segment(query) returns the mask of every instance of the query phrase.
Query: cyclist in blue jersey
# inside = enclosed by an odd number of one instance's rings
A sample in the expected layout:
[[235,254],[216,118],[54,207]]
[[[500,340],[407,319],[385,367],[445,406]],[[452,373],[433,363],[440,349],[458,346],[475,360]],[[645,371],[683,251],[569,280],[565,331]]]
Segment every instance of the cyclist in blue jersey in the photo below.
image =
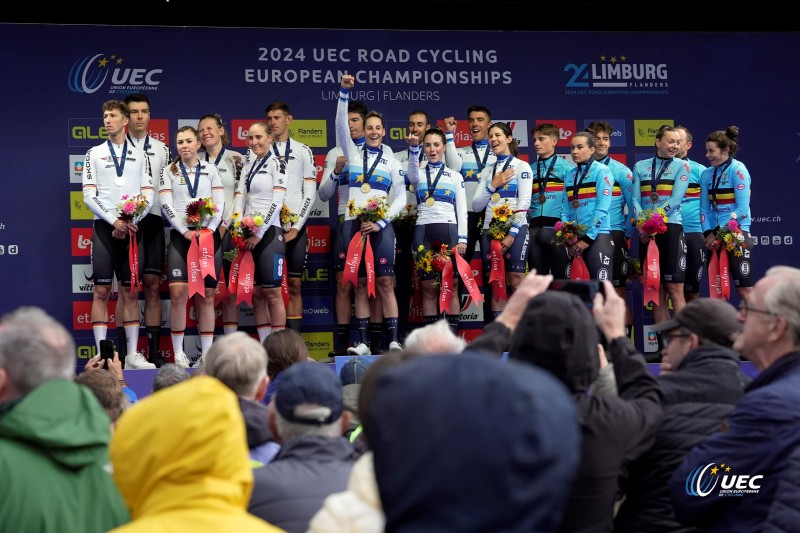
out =
[[701,175],[701,194],[700,198],[701,224],[707,245],[713,244],[715,231],[733,219],[737,220],[748,246],[740,251],[741,256],[734,252],[727,252],[734,285],[740,298],[745,299],[753,290],[754,279],[752,275],[751,252],[754,243],[750,235],[751,215],[750,211],[751,179],[749,172],[743,163],[733,157],[739,149],[737,140],[740,129],[736,126],[730,126],[723,131],[719,130],[709,134],[706,140],[706,156],[710,165]]
[[700,176],[707,167],[688,158],[688,152],[693,144],[693,137],[688,127],[676,126],[681,138],[681,144],[677,157],[689,164],[690,170],[689,183],[681,205],[681,215],[687,249],[686,272],[684,284],[684,295],[687,302],[700,297],[700,288],[706,269],[706,248],[700,222]]

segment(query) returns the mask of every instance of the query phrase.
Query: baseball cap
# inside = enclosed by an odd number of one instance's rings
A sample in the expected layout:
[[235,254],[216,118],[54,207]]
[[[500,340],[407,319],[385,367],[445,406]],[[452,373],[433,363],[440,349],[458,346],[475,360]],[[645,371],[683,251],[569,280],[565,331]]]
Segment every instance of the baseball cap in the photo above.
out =
[[275,407],[280,415],[289,422],[312,425],[321,425],[328,424],[340,418],[343,412],[342,385],[335,373],[327,365],[312,361],[301,361],[292,365],[282,372],[281,378],[275,393]]
[[369,367],[370,362],[360,357],[356,356],[346,362],[342,367],[339,375],[342,385],[360,384],[368,367]]
[[668,331],[682,327],[701,337],[720,345],[728,347],[732,346],[732,334],[742,331],[742,325],[737,319],[737,311],[735,307],[725,300],[708,298],[698,298],[687,303],[682,310],[669,320],[657,324],[653,327],[653,331],[660,332]]

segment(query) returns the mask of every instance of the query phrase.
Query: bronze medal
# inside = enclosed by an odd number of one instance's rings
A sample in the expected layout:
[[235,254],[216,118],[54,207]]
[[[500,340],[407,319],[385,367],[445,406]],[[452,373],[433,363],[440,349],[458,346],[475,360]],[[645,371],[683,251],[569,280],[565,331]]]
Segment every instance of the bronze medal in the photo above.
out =
[[537,199],[539,204],[545,204],[547,200],[546,196],[543,194],[539,194]]
[[499,202],[499,201],[501,197],[499,193],[495,193],[491,195],[491,201],[495,203]]
[[659,197],[658,193],[654,192],[652,192],[650,196],[650,198],[651,202],[655,203],[658,202],[659,198]]
[[428,196],[426,200],[425,199],[425,204],[430,207],[434,206],[435,204],[435,200],[432,196]]
[[371,187],[370,184],[366,183],[364,183],[361,187],[361,192],[366,194],[370,192],[371,191]]
[[578,199],[572,201],[572,207],[577,209],[578,208],[580,207],[580,203]]

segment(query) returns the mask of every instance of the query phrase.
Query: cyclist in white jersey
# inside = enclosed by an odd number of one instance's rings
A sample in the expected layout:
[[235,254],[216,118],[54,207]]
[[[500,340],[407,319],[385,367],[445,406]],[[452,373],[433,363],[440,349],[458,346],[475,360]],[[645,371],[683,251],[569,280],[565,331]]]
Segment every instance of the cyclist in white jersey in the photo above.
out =
[[[158,191],[158,184],[162,170],[170,162],[170,150],[166,144],[149,133],[151,111],[149,98],[140,92],[127,95],[124,101],[129,108],[130,120],[127,129],[127,138],[130,143],[144,151],[148,159],[151,177],[154,187],[154,200],[150,212],[139,224],[139,230],[142,234],[142,243],[140,247],[143,268],[142,283],[144,302],[144,319],[147,347],[146,358],[158,367],[165,361],[159,349],[162,320],[162,310],[160,290],[165,260],[165,235]],[[125,329],[121,327],[125,318],[121,313],[117,313],[117,328],[118,336],[126,337]],[[120,355],[127,354],[126,343],[119,342]]]
[[[421,245],[436,252],[437,246],[446,246],[450,251],[455,247],[458,254],[463,255],[467,247],[467,206],[464,183],[461,174],[445,167],[444,160],[445,147],[447,142],[445,134],[438,126],[428,130],[423,137],[422,144],[428,163],[419,163],[419,139],[414,135],[410,135],[410,158],[408,168],[408,181],[416,186],[418,206],[418,215],[413,240],[413,249],[418,249]],[[425,324],[432,324],[440,319],[439,307],[440,290],[435,283],[436,272],[420,272],[423,294],[422,304]],[[454,285],[446,315],[453,333],[457,332],[460,307],[458,288]],[[458,280],[458,270],[455,255],[449,259],[453,264],[453,281],[455,285]]]
[[[404,219],[399,217],[393,221],[396,240],[395,275],[395,293],[398,303],[399,316],[398,321],[399,338],[403,338],[411,331],[408,322],[411,302],[414,294],[407,289],[412,286],[409,282],[413,275],[413,245],[414,226]],[[429,116],[425,111],[418,109],[408,114],[407,135],[415,137],[421,147],[424,134],[431,126]],[[417,200],[416,185],[409,182],[407,170],[409,161],[409,149],[394,153],[406,175],[406,206],[403,212],[409,212],[417,208]],[[427,160],[424,150],[418,150],[417,160],[418,164]],[[447,315],[451,321],[457,320],[459,314]],[[372,319],[370,326],[372,328],[376,321]],[[376,325],[380,330],[380,322]]]
[[[186,309],[189,296],[189,277],[197,273],[189,272],[188,255],[192,241],[198,241],[202,229],[213,231],[214,255],[213,269],[216,276],[220,274],[221,261],[220,238],[217,229],[221,221],[225,201],[223,185],[216,166],[203,160],[197,155],[201,145],[199,133],[192,126],[184,126],[176,132],[175,146],[180,156],[163,171],[160,181],[160,193],[163,210],[172,227],[167,258],[170,293],[170,325],[175,363],[188,368],[189,362],[183,348],[184,332],[186,324]],[[217,278],[207,274],[202,280],[204,291],[193,296],[201,345],[201,354],[194,366],[200,366],[205,355],[213,343],[215,322],[214,301]],[[218,210],[212,215],[195,222],[187,221],[187,208],[192,202],[210,197]]]
[[[513,211],[512,225],[500,243],[509,292],[513,292],[525,276],[527,269],[527,260],[529,237],[527,211],[530,206],[532,191],[532,170],[529,164],[518,157],[517,143],[508,124],[501,122],[496,122],[489,127],[489,143],[497,159],[494,164],[485,168],[480,175],[480,182],[473,201],[473,209],[484,212],[483,232],[481,236],[481,250],[483,257],[483,269],[487,279],[493,267],[489,231],[495,205],[508,204]],[[492,319],[483,318],[487,323],[498,316],[508,302],[492,296],[491,301]]]
[[[216,114],[208,114],[201,117],[198,123],[198,129],[203,147],[200,157],[216,166],[224,188],[224,207],[219,231],[221,238],[221,248],[223,253],[232,249],[231,237],[227,230],[233,211],[234,195],[239,183],[241,172],[244,162],[244,155],[227,147],[229,140],[220,115]],[[238,330],[239,320],[239,307],[236,303],[236,295],[232,294],[221,305],[223,328],[224,335]],[[229,278],[231,262],[223,259],[223,265],[225,280]]]
[[247,249],[252,250],[255,267],[255,279],[253,297],[253,310],[260,343],[264,341],[271,332],[286,329],[287,315],[283,299],[281,284],[286,263],[286,246],[280,218],[280,212],[285,200],[287,185],[286,165],[271,150],[273,139],[270,123],[258,120],[248,128],[247,140],[251,157],[244,167],[234,201],[234,212],[246,217],[252,213],[260,213],[266,222],[246,242]]
[[306,145],[289,137],[289,125],[293,119],[288,105],[284,102],[278,101],[269,104],[266,108],[266,122],[270,124],[274,140],[271,148],[274,156],[283,161],[285,165],[287,182],[285,204],[293,215],[297,215],[298,219],[285,234],[286,246],[287,281],[290,300],[287,309],[286,327],[300,332],[302,319],[301,279],[306,266],[307,250],[307,235],[305,225],[316,197],[316,167],[311,149]]
[[[351,238],[357,233],[368,236],[374,251],[376,287],[382,298],[384,321],[390,348],[400,348],[397,327],[398,308],[393,286],[394,276],[394,230],[390,222],[405,205],[405,182],[400,165],[393,155],[385,153],[382,143],[385,132],[385,122],[381,114],[373,111],[368,113],[365,123],[366,144],[362,149],[358,148],[350,137],[347,110],[350,89],[355,86],[355,76],[344,74],[341,80],[341,88],[337,104],[336,125],[337,143],[342,147],[350,170],[348,200],[355,208],[362,207],[372,198],[383,198],[389,205],[383,219],[376,222],[362,222],[348,209],[345,213],[345,241],[349,243]],[[351,353],[364,355],[369,352],[366,333],[369,316],[368,291],[366,270],[362,270],[365,260],[359,263],[358,284],[355,288],[355,306],[356,320],[361,340],[357,346],[347,351]],[[345,268],[356,268],[347,263]]]
[[[109,318],[108,301],[114,275],[118,279],[121,287],[119,292],[120,302],[126,317],[137,317],[124,323],[131,333],[127,337],[128,356],[124,363],[126,369],[155,368],[154,364],[147,362],[140,353],[136,352],[139,324],[138,297],[131,295],[131,272],[129,258],[130,235],[134,235],[138,243],[142,237],[138,233],[138,224],[146,214],[153,199],[153,186],[145,153],[128,142],[125,136],[125,129],[129,121],[128,106],[116,99],[103,103],[103,123],[108,135],[107,141],[87,150],[82,176],[82,186],[84,202],[94,215],[92,246],[92,261],[94,284],[91,317],[94,336],[98,352],[100,341],[106,339]],[[119,217],[118,206],[124,197],[130,198],[141,196],[147,203],[147,210],[139,216],[127,221]]]
[[[352,286],[343,284],[343,274],[347,244],[343,236],[344,224],[344,215],[348,199],[349,173],[341,147],[336,146],[327,153],[322,178],[319,185],[318,194],[321,200],[326,202],[337,196],[337,222],[333,232],[332,256],[336,279],[336,298],[335,303],[337,328],[334,340],[334,350],[329,353],[329,357],[347,354],[347,350],[350,345],[350,328],[352,317]],[[358,148],[365,145],[364,129],[364,121],[368,111],[366,104],[361,101],[351,101],[348,105],[348,123],[351,137]],[[382,307],[380,296],[376,294],[376,298],[370,299],[370,344],[377,346],[376,342],[382,334]],[[376,323],[378,332],[373,328]]]

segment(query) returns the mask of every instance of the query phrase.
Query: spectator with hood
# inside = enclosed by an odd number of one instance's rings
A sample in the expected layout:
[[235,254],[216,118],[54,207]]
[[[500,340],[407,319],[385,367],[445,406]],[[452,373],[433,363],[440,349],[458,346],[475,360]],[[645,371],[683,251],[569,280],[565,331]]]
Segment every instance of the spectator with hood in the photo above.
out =
[[181,531],[200,533],[232,532],[243,533],[261,532],[276,533],[281,530],[247,513],[246,508],[253,486],[253,473],[249,464],[244,421],[234,392],[216,378],[201,375],[162,390],[145,398],[121,417],[110,450],[114,479],[131,513],[132,523],[112,531],[121,533]]
[[111,432],[109,419],[91,390],[74,382],[76,350],[73,339],[63,325],[37,307],[22,307],[0,318],[0,532],[70,533],[101,533],[128,522],[130,518],[112,478],[108,472],[108,448]]
[[[520,360],[547,370],[567,386],[576,403],[583,438],[581,462],[559,531],[570,532],[612,531],[614,506],[619,487],[618,479],[626,462],[637,458],[651,446],[662,416],[660,387],[648,370],[645,362],[625,333],[625,301],[618,295],[609,281],[603,281],[605,297],[598,292],[591,303],[593,312],[580,297],[565,291],[546,290],[553,278],[530,272],[510,299],[504,311],[474,344],[495,354],[509,351],[509,360]],[[599,373],[599,328],[608,344],[607,355],[612,362],[619,395],[591,394],[589,390]]]
[[362,418],[366,437],[374,456],[374,470],[386,520],[386,531],[399,532],[442,531],[555,531],[572,485],[580,455],[580,436],[574,404],[564,386],[547,373],[528,365],[473,354],[456,356],[417,357],[401,364],[380,366],[373,386],[364,385],[369,396]]

